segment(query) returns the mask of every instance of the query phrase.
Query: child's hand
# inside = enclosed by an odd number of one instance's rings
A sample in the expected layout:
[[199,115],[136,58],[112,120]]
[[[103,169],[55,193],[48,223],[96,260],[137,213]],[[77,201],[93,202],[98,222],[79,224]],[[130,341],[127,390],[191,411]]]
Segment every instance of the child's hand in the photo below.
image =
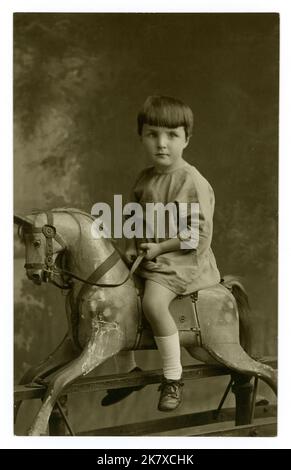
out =
[[135,260],[137,257],[137,251],[135,247],[129,247],[131,248],[127,248],[125,252],[125,257],[130,265],[131,264],[135,261]]
[[145,259],[149,260],[149,261],[154,259],[157,256],[161,254],[161,250],[159,244],[157,243],[141,243],[139,247],[140,249],[139,255],[140,254],[146,253],[145,258]]

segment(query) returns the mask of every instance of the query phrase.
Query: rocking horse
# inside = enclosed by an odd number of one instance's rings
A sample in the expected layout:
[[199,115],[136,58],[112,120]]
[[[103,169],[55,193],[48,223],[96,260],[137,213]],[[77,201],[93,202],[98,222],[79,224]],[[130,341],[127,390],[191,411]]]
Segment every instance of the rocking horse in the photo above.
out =
[[[26,257],[25,267],[28,278],[38,285],[44,282],[51,282],[60,288],[69,290],[66,299],[66,310],[68,325],[68,331],[61,343],[42,363],[29,369],[21,379],[20,384],[35,382],[53,375],[49,381],[43,402],[29,431],[29,435],[45,435],[51,413],[65,386],[80,377],[87,374],[107,359],[121,351],[131,350],[156,349],[153,335],[142,314],[140,298],[142,294],[142,287],[133,274],[141,259],[137,259],[130,271],[112,242],[105,238],[94,239],[91,234],[91,226],[94,219],[91,215],[76,209],[64,209],[60,208],[24,216],[16,215],[13,220],[19,227],[19,234],[25,245]],[[269,366],[253,359],[247,354],[248,306],[247,296],[239,280],[227,275],[220,284],[199,291],[187,296],[175,299],[172,303],[170,309],[179,331],[181,345],[195,358],[209,364],[216,364],[225,366],[231,370],[239,383],[242,377],[246,377],[246,382],[252,377],[260,378],[276,392],[276,371]],[[20,405],[18,401],[15,405],[16,415]]]

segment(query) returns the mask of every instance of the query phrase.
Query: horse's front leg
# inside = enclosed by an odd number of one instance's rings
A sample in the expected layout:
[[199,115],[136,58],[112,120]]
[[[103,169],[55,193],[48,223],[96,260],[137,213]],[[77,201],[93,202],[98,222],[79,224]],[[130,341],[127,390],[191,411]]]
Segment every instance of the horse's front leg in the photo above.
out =
[[[67,334],[66,335],[61,342],[54,351],[39,364],[28,369],[21,379],[18,385],[25,385],[32,382],[38,378],[43,378],[70,362],[77,356],[79,352]],[[21,400],[14,403],[14,422],[16,422],[17,415],[21,404]]]
[[37,415],[29,432],[29,435],[45,435],[47,430],[48,422],[51,413],[58,397],[61,393],[66,385],[73,381],[81,375],[85,375],[91,371],[104,361],[121,350],[124,343],[124,333],[118,324],[114,322],[112,323],[101,321],[93,320],[92,331],[90,339],[79,357],[75,359],[56,374],[49,385],[44,398],[43,403]]
[[61,342],[54,351],[49,354],[42,362],[28,369],[19,381],[19,385],[27,384],[32,382],[38,378],[43,378],[53,372],[58,368],[62,366],[67,362],[71,361],[75,357],[79,354],[79,350],[74,346],[72,341],[66,333],[66,335]]

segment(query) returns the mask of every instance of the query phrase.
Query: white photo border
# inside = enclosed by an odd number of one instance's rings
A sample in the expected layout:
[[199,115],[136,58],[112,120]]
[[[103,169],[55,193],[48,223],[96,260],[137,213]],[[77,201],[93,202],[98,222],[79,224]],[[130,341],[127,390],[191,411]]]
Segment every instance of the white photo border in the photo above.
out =
[[[178,448],[182,449],[233,448],[249,449],[254,448],[291,448],[289,436],[291,416],[289,393],[291,387],[290,378],[289,351],[291,327],[291,304],[289,291],[291,256],[290,242],[291,238],[291,231],[289,202],[291,198],[290,190],[291,186],[290,181],[291,170],[290,159],[291,88],[290,61],[288,57],[290,50],[291,12],[290,3],[283,0],[205,1],[180,1],[178,7],[176,2],[150,0],[137,2],[129,1],[118,2],[108,0],[103,8],[97,0],[72,0],[68,2],[61,0],[40,1],[32,0],[11,0],[8,5],[2,1],[0,8],[1,53],[0,62],[2,67],[0,91],[1,95],[2,160],[1,183],[1,194],[3,198],[1,255],[4,260],[2,267],[2,297],[2,326],[0,346],[0,356],[2,360],[2,383],[0,388],[2,408],[0,431],[0,448],[9,449],[36,448],[101,449]],[[271,438],[219,438],[159,437],[124,437],[99,438],[55,437],[19,437],[13,435],[13,274],[12,264],[13,256],[12,224],[13,202],[13,159],[12,102],[13,16],[15,12],[184,12],[188,13],[235,12],[265,12],[280,13],[280,75],[279,176],[279,254],[279,387],[278,410],[278,436]]]

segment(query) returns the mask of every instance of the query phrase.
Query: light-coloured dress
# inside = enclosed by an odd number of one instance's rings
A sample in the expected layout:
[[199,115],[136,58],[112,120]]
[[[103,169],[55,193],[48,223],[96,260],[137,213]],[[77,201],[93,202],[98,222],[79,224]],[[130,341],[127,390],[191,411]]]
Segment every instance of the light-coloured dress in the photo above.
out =
[[[211,246],[213,227],[213,216],[215,200],[213,190],[208,182],[195,167],[183,161],[179,167],[173,170],[159,172],[153,167],[147,168],[140,173],[132,192],[132,198],[145,208],[145,204],[150,202],[166,204],[170,202],[199,203],[199,243],[197,249],[181,249],[177,251],[162,254],[152,261],[143,260],[138,272],[141,277],[154,281],[166,287],[178,295],[183,295],[220,283],[220,275]],[[169,238],[159,238],[155,235],[151,238],[136,239],[137,245],[143,242],[161,242]]]

